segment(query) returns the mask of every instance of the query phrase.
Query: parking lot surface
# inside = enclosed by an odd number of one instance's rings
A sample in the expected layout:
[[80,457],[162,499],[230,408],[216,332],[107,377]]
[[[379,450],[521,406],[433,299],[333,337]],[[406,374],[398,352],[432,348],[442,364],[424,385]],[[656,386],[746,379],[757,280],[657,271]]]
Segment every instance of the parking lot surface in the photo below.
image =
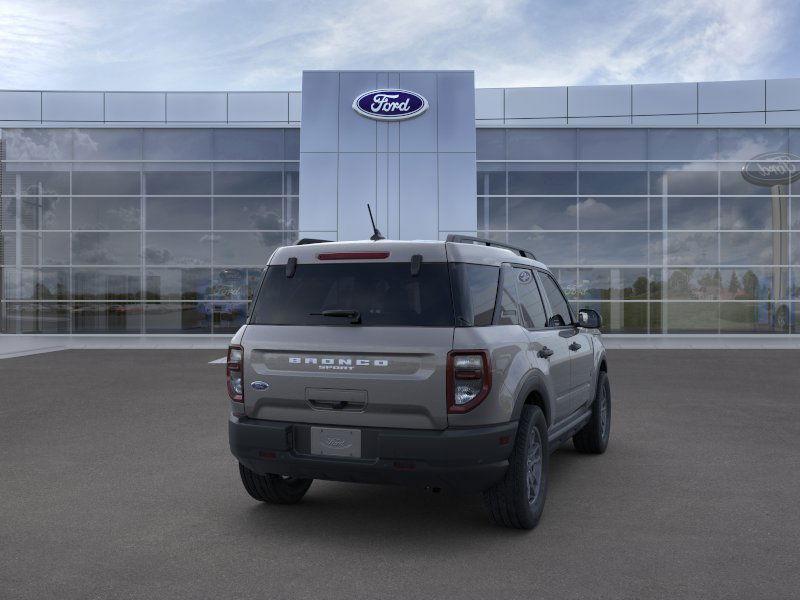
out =
[[539,528],[527,533],[491,526],[478,499],[395,487],[315,482],[301,505],[275,508],[254,502],[244,492],[227,445],[227,402],[223,365],[206,364],[221,355],[219,351],[145,350],[73,350],[0,360],[0,598],[538,598],[791,598],[800,590],[800,510],[800,350],[698,351],[609,351],[613,404],[612,440],[605,456],[583,456],[566,446],[553,455],[548,502]]

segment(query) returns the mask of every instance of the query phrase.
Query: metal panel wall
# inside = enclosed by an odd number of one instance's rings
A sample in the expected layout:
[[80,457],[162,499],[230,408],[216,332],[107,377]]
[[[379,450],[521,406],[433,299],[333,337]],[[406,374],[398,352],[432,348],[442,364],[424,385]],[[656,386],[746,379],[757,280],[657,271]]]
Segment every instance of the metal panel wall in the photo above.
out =
[[[370,203],[375,211],[378,225],[387,237],[398,239],[436,239],[445,231],[475,232],[477,225],[475,166],[475,108],[474,73],[465,71],[402,71],[310,71],[303,73],[302,116],[300,159],[301,195],[299,216],[301,233],[334,232],[337,239],[366,239],[371,233],[365,204]],[[359,115],[352,108],[353,100],[361,93],[383,87],[408,89],[425,96],[430,106],[421,116],[398,122],[380,122]]]

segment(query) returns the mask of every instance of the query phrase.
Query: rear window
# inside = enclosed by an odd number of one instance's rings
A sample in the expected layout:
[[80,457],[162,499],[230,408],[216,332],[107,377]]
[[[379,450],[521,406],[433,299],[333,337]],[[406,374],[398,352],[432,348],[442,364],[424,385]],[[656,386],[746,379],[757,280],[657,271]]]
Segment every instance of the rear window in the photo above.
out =
[[337,325],[350,326],[350,318],[319,315],[324,311],[357,311],[361,318],[361,326],[451,326],[455,323],[447,263],[422,263],[419,273],[412,277],[410,263],[355,263],[297,264],[293,277],[287,277],[285,265],[269,266],[252,312],[250,323],[258,325]]

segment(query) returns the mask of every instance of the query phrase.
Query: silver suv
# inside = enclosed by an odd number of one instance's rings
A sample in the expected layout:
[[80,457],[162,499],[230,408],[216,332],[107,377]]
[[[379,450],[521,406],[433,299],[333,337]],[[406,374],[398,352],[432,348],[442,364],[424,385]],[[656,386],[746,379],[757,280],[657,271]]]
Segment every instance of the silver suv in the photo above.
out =
[[604,453],[610,431],[610,388],[598,314],[592,310],[573,311],[553,275],[526,250],[478,238],[450,235],[446,241],[372,241],[319,243],[310,239],[276,250],[270,258],[246,324],[235,334],[228,352],[227,378],[230,400],[229,439],[246,491],[257,500],[288,505],[300,501],[314,479],[416,485],[434,490],[443,488],[482,493],[491,518],[501,526],[533,528],[542,514],[547,490],[549,453],[571,438],[578,452]]

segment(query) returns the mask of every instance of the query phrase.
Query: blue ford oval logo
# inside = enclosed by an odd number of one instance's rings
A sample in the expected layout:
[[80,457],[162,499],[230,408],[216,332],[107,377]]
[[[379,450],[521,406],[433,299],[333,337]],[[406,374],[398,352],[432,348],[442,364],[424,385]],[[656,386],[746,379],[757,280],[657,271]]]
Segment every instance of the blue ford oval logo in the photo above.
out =
[[750,183],[761,186],[785,185],[800,179],[800,156],[783,152],[772,152],[759,155],[748,161],[742,168],[742,176]]
[[254,381],[251,383],[251,387],[256,390],[266,390],[269,386],[269,384],[263,381]]
[[363,116],[374,119],[388,121],[402,120],[421,115],[428,107],[428,102],[423,96],[406,90],[396,89],[381,89],[367,92],[357,97],[353,103],[353,109]]

